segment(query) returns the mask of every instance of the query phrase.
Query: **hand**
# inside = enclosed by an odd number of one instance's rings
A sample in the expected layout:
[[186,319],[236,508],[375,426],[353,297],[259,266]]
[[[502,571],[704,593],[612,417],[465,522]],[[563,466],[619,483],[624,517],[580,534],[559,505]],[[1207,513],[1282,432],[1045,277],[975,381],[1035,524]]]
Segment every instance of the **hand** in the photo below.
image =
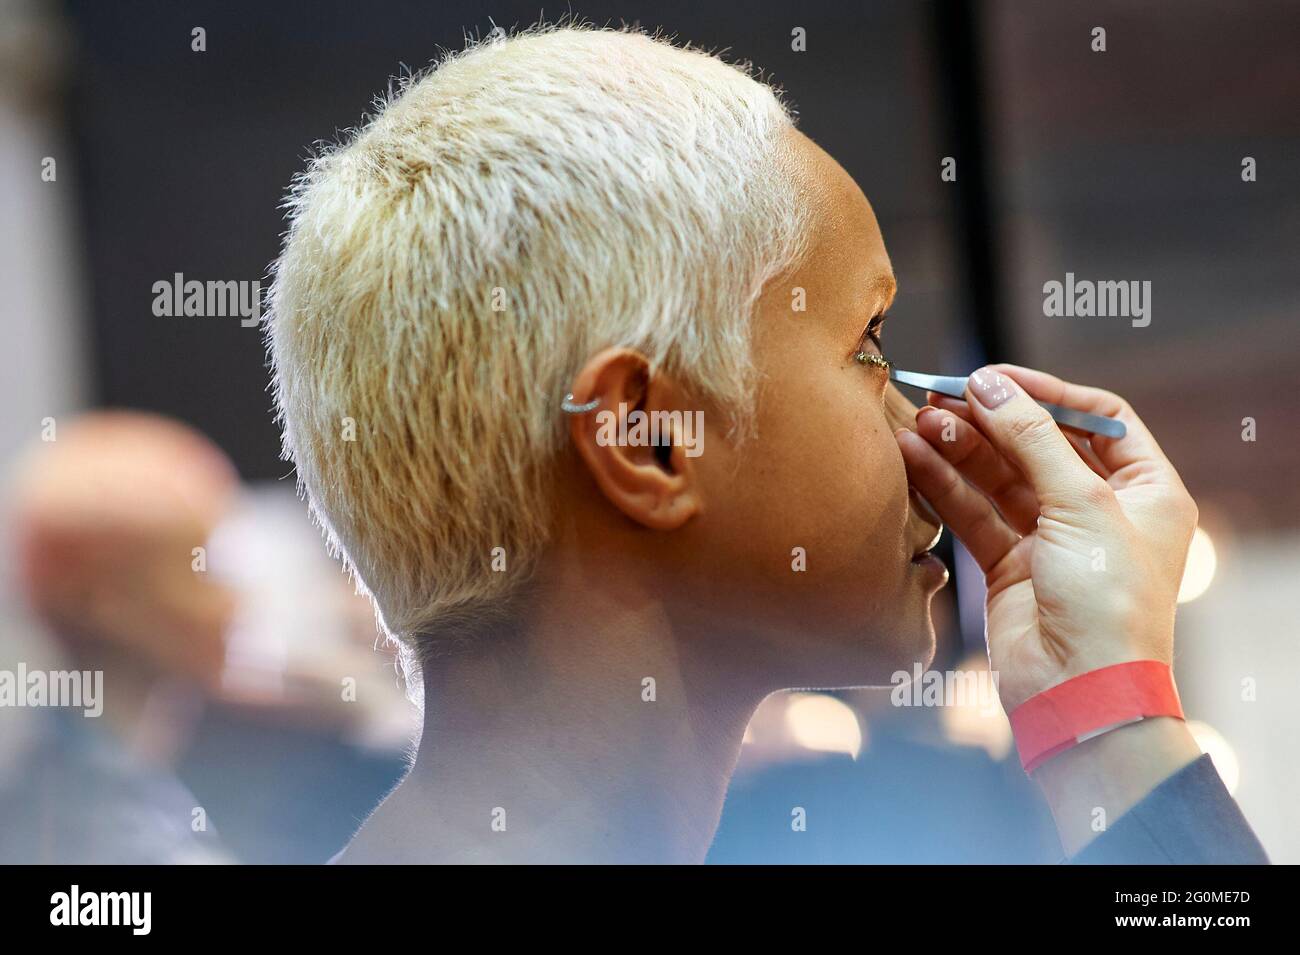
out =
[[[987,646],[1008,713],[1026,699],[1073,676],[1111,664],[1147,658],[1172,663],[1176,597],[1197,516],[1197,507],[1153,437],[1126,402],[1111,393],[1068,383],[1042,372],[1001,364],[972,375],[965,403],[932,395],[935,406],[918,411],[916,433],[903,430],[897,435],[912,484],[963,542],[987,577]],[[1125,438],[1067,436],[1031,397],[1125,421]]]
[[[902,429],[896,434],[912,484],[966,546],[987,577],[987,645],[1003,704],[1008,713],[1032,696],[1081,673],[1117,663],[1146,659],[1172,663],[1176,599],[1198,510],[1169,461],[1134,411],[1118,396],[1017,366],[997,365],[971,375],[965,403],[931,394],[933,406],[918,411],[916,433]],[[1035,774],[1052,807],[1067,853],[1074,853],[1096,834],[1091,824],[1099,805],[1115,820],[1162,780],[1199,754],[1181,721],[1157,718],[1104,734],[1046,762]],[[1086,437],[1064,432],[1032,398],[1122,420],[1128,429],[1125,438]]]

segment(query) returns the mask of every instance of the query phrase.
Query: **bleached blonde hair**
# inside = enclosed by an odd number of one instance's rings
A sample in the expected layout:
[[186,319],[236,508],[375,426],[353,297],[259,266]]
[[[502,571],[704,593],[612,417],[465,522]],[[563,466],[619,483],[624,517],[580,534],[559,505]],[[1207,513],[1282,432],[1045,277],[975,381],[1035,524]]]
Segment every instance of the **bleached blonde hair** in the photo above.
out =
[[[268,346],[285,457],[295,462],[299,483],[332,548],[375,601],[381,626],[419,658],[517,595],[548,542],[554,462],[566,439],[560,400],[587,357],[607,345],[631,347],[730,414],[732,433],[742,435],[756,379],[750,356],[750,320],[763,285],[801,258],[807,242],[797,189],[778,158],[777,135],[793,121],[778,92],[752,76],[749,68],[639,32],[564,24],[478,41],[390,91],[364,127],[316,155],[286,200],[290,223],[268,301]],[[506,560],[507,573],[493,573],[493,554]]]

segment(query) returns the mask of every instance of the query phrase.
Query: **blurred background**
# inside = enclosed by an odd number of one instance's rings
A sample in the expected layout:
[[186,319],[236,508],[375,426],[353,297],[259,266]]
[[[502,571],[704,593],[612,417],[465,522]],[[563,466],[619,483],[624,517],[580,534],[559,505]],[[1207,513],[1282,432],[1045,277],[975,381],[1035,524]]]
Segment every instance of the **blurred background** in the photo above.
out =
[[[389,77],[463,45],[463,36],[529,25],[542,10],[528,3],[205,3],[0,0],[0,400],[1,530],[0,669],[93,665],[127,698],[110,698],[104,720],[54,719],[33,709],[0,708],[0,860],[321,862],[332,856],[403,771],[417,718],[368,610],[326,555],[279,453],[260,331],[239,318],[157,316],[155,282],[264,280],[284,229],[279,200],[313,144],[359,123]],[[844,164],[873,202],[901,285],[886,346],[902,367],[962,375],[986,360],[1016,361],[1125,394],[1161,440],[1202,509],[1179,614],[1177,675],[1189,719],[1275,861],[1300,863],[1300,698],[1300,481],[1300,397],[1292,384],[1300,346],[1300,3],[935,2],[785,3],[754,0],[739,13],[687,2],[571,4],[569,12],[599,23],[637,23],[756,64],[788,91],[804,131]],[[885,691],[777,694],[755,716],[712,855],[714,861],[1055,862],[1060,856],[1048,813],[1019,768],[1004,715],[997,706],[897,707]],[[981,584],[958,549],[954,585],[937,598],[940,672],[982,670]],[[1043,284],[1077,279],[1151,282],[1151,322],[1046,316]],[[788,808],[795,803],[836,820],[793,839]],[[183,583],[162,570],[184,565]]]

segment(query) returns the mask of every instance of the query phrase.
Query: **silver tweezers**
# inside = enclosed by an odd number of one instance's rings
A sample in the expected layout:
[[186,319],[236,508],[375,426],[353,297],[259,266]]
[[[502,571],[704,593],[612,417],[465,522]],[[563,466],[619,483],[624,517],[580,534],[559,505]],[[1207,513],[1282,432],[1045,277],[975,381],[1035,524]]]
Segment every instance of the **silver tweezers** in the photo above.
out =
[[[1091,414],[1045,402],[1037,401],[1059,424],[1078,430],[1117,439],[1126,436],[1126,426],[1121,420]],[[891,368],[889,374],[893,381],[955,398],[964,399],[968,377],[938,376],[900,370]]]

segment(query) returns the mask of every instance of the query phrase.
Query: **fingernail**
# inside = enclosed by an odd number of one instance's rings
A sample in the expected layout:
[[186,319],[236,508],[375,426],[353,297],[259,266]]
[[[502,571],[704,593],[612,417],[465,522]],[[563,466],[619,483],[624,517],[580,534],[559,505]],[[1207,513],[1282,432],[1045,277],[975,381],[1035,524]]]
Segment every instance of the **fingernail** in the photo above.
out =
[[989,409],[995,409],[1019,392],[1016,384],[1008,377],[986,367],[976,371],[969,376],[968,387],[980,404]]
[[929,414],[937,414],[939,410],[930,405],[926,405],[916,411],[915,420],[918,433],[924,417]]

